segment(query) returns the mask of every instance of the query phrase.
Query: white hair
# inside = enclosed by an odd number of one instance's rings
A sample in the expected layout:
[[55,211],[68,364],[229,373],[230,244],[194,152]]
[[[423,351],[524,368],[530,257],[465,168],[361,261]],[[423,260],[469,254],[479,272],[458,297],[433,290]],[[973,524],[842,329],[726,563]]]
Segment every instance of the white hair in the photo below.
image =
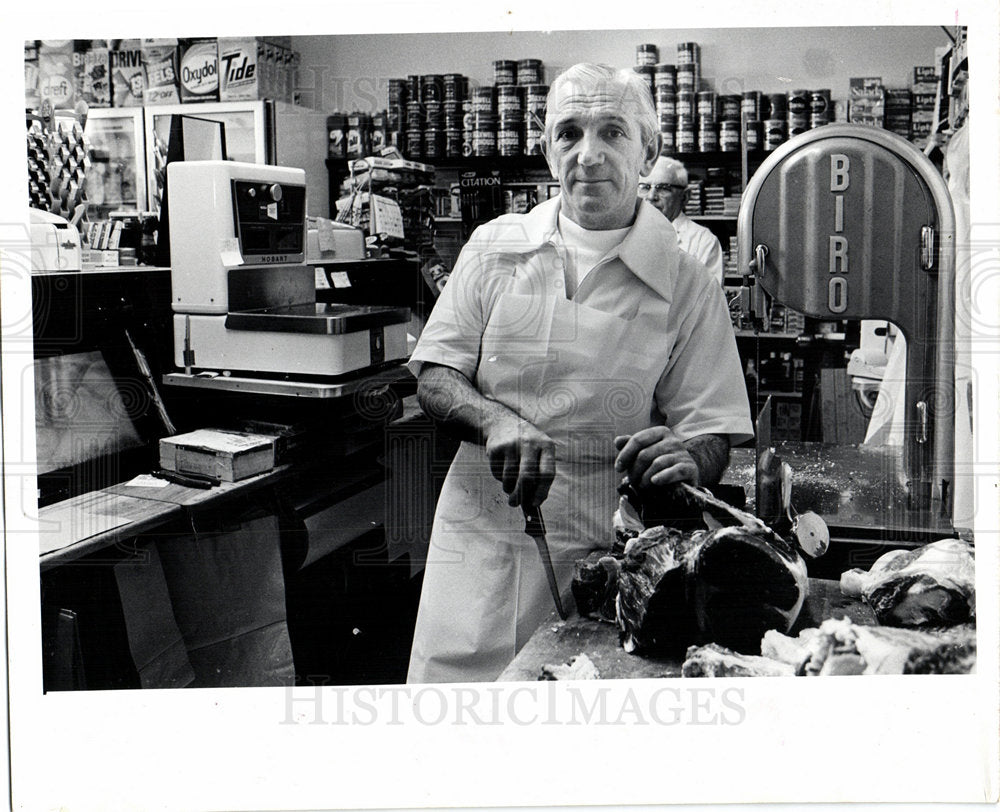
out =
[[602,90],[619,97],[624,108],[633,115],[638,126],[642,143],[647,144],[654,140],[659,132],[659,123],[649,86],[640,74],[632,70],[615,68],[604,64],[578,63],[560,73],[551,84],[547,98],[544,134],[545,140],[550,143],[554,121],[554,101],[561,86],[571,82],[587,93]]
[[682,162],[675,158],[667,156],[660,156],[654,166],[654,169],[663,167],[676,178],[677,185],[687,186],[689,181],[688,171]]

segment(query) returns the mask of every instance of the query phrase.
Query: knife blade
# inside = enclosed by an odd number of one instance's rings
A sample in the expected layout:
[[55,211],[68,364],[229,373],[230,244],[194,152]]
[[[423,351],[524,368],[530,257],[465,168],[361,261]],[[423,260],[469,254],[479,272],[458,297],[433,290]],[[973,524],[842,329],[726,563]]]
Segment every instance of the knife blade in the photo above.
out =
[[563,607],[547,543],[545,524],[539,507],[530,507],[522,504],[522,509],[525,519],[525,533],[535,541],[543,566],[552,596],[559,616],[562,620],[566,620],[568,616]]

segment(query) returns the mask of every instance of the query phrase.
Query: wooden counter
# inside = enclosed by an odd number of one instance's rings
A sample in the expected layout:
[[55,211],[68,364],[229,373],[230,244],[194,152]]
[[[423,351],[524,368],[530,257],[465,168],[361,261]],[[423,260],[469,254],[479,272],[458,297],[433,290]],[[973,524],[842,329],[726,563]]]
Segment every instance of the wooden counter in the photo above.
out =
[[[583,653],[593,662],[602,679],[679,677],[682,662],[676,658],[640,656],[626,653],[618,642],[618,630],[613,624],[573,615],[567,621],[560,621],[554,611],[550,618],[544,622],[499,677],[498,681],[534,681],[539,678],[543,665],[566,663],[574,656]],[[856,623],[874,626],[875,620],[870,609],[857,600],[842,596],[837,582],[810,578],[810,594],[790,634],[794,636],[803,628],[814,627],[826,619],[846,616]]]

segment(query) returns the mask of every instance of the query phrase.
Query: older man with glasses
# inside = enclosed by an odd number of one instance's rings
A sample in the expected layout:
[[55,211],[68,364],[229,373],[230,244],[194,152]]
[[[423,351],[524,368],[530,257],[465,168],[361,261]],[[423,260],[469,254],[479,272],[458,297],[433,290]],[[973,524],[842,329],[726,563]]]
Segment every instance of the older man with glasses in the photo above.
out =
[[685,165],[673,158],[662,156],[657,161],[651,173],[638,184],[639,196],[647,200],[664,214],[671,222],[677,235],[679,247],[703,263],[719,283],[723,284],[723,249],[717,237],[708,229],[694,222],[683,212],[687,197],[688,175]]

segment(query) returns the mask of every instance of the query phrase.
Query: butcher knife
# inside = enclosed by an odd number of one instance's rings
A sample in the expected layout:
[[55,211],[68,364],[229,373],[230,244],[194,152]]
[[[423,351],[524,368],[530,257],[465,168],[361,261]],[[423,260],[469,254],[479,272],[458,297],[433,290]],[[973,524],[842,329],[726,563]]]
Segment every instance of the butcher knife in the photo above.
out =
[[525,533],[534,540],[538,549],[549,586],[559,617],[563,620],[567,620],[567,614],[563,607],[547,543],[545,524],[539,507],[529,507],[522,504],[522,509],[525,519]]

